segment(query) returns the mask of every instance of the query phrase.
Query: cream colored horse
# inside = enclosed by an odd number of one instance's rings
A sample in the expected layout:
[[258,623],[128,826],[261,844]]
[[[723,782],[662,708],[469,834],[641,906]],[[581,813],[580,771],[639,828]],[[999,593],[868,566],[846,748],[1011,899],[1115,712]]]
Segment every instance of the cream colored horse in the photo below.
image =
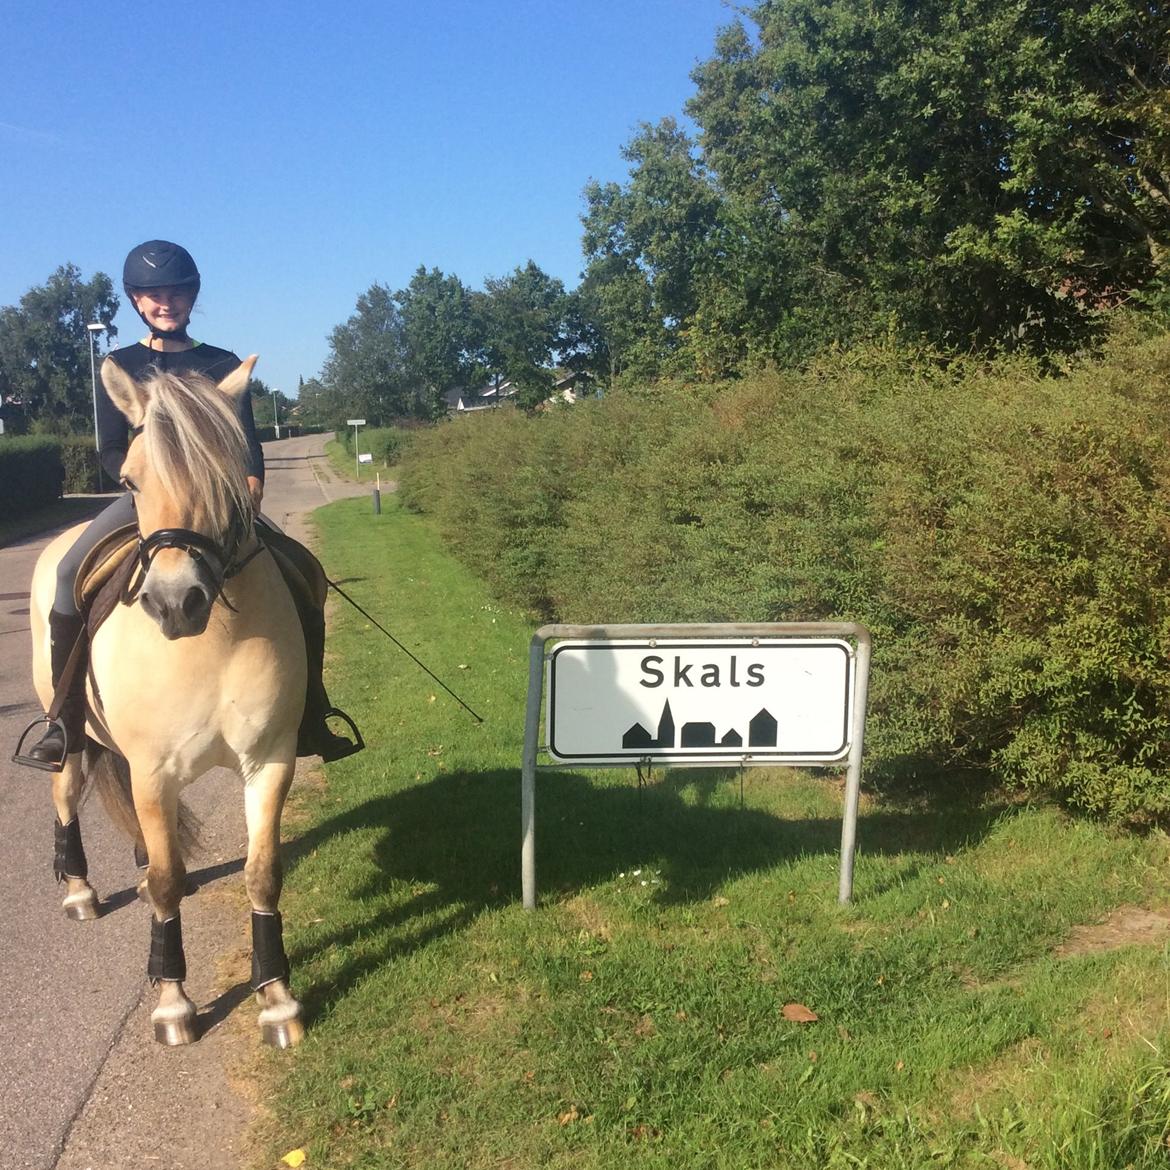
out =
[[[87,734],[105,749],[105,774],[121,773],[130,829],[146,852],[149,866],[139,892],[153,907],[149,974],[161,990],[153,1018],[157,1040],[173,1045],[196,1039],[196,1007],[183,991],[185,971],[179,914],[186,872],[180,849],[180,791],[212,767],[228,767],[243,777],[248,846],[244,880],[253,911],[254,979],[264,1040],[284,1048],[302,1037],[300,1006],[290,992],[278,910],[282,879],[278,837],[282,810],[293,774],[306,684],[305,643],[293,601],[272,556],[257,544],[245,474],[246,444],[235,411],[234,398],[244,393],[256,358],[252,357],[218,387],[204,379],[163,374],[139,384],[107,360],[101,374],[112,399],[136,429],[121,474],[135,498],[142,565],[135,603],[118,605],[92,639]],[[46,708],[52,696],[47,618],[54,592],[57,563],[81,530],[73,529],[52,542],[36,564],[30,605],[34,647],[34,683]],[[74,821],[84,781],[82,751],[75,751],[53,781],[53,798],[62,827]],[[66,910],[73,917],[96,917],[98,899],[84,877],[67,876]]]

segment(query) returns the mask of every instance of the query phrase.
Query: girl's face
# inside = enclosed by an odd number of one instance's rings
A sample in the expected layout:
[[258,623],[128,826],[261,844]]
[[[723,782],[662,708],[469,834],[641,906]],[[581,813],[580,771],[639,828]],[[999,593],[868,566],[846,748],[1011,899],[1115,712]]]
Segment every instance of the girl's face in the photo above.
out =
[[189,322],[194,302],[192,290],[186,286],[165,286],[134,292],[132,298],[136,307],[151,328],[163,333],[177,332],[183,334]]

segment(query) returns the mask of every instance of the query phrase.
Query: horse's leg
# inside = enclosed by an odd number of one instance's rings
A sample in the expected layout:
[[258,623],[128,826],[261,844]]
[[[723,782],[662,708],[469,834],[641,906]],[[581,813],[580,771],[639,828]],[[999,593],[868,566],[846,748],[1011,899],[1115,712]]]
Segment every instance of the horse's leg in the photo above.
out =
[[92,920],[100,916],[100,901],[87,879],[88,869],[78,819],[78,808],[85,780],[82,768],[82,754],[78,752],[67,757],[62,771],[53,774],[53,800],[56,811],[56,822],[54,828],[54,872],[58,881],[66,882],[66,893],[62,905],[66,916],[75,920]]
[[245,883],[252,910],[253,963],[252,968],[252,986],[260,1006],[259,1022],[263,1041],[280,1049],[300,1043],[304,1033],[300,1004],[292,995],[289,984],[289,967],[282,940],[282,923],[278,908],[283,876],[280,855],[280,820],[284,802],[293,776],[294,761],[268,764],[245,786],[245,809],[248,834],[248,854],[245,869]]
[[185,889],[186,869],[180,853],[178,833],[178,794],[163,785],[134,783],[135,805],[149,858],[144,887],[153,910],[148,976],[159,989],[159,1001],[152,1015],[156,1041],[171,1046],[190,1043],[197,1039],[195,1004],[184,994],[183,983],[187,975],[182,940],[180,905]]

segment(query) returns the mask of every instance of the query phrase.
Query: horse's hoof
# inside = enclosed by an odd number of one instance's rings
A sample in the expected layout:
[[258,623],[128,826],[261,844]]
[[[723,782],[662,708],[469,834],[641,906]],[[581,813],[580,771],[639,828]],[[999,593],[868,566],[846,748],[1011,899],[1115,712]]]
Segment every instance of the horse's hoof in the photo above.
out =
[[156,1042],[166,1046],[180,1046],[193,1043],[198,1039],[197,1014],[194,1004],[188,1002],[176,1008],[158,1008],[152,1014]]
[[293,1002],[279,1004],[260,1013],[259,1021],[262,1039],[265,1044],[280,1049],[287,1049],[300,1043],[304,1037],[304,1027],[299,1003]]
[[304,1039],[304,1030],[303,1023],[299,1020],[294,1020],[265,1025],[261,1025],[261,1035],[264,1043],[278,1049],[287,1049],[297,1045]]
[[101,904],[95,892],[90,889],[67,895],[63,900],[62,905],[66,918],[75,921],[90,921],[101,917]]
[[193,1043],[197,1040],[198,1036],[193,1020],[156,1020],[154,1024],[155,1040],[165,1046],[181,1046]]

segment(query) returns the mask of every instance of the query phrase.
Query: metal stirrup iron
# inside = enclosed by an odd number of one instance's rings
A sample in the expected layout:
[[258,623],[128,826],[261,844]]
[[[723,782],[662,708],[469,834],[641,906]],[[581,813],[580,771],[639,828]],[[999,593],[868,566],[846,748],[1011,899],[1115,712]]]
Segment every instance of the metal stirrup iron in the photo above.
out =
[[[69,736],[64,721],[59,717],[68,698],[74,677],[83,656],[83,648],[89,639],[84,627],[77,637],[61,675],[55,686],[54,694],[47,712],[30,723],[21,734],[11,760],[17,764],[55,773],[60,773],[70,752]],[[46,733],[49,727],[56,727],[60,732],[65,746],[60,761],[41,760],[24,753],[23,749],[26,740],[34,729],[46,724]]]

